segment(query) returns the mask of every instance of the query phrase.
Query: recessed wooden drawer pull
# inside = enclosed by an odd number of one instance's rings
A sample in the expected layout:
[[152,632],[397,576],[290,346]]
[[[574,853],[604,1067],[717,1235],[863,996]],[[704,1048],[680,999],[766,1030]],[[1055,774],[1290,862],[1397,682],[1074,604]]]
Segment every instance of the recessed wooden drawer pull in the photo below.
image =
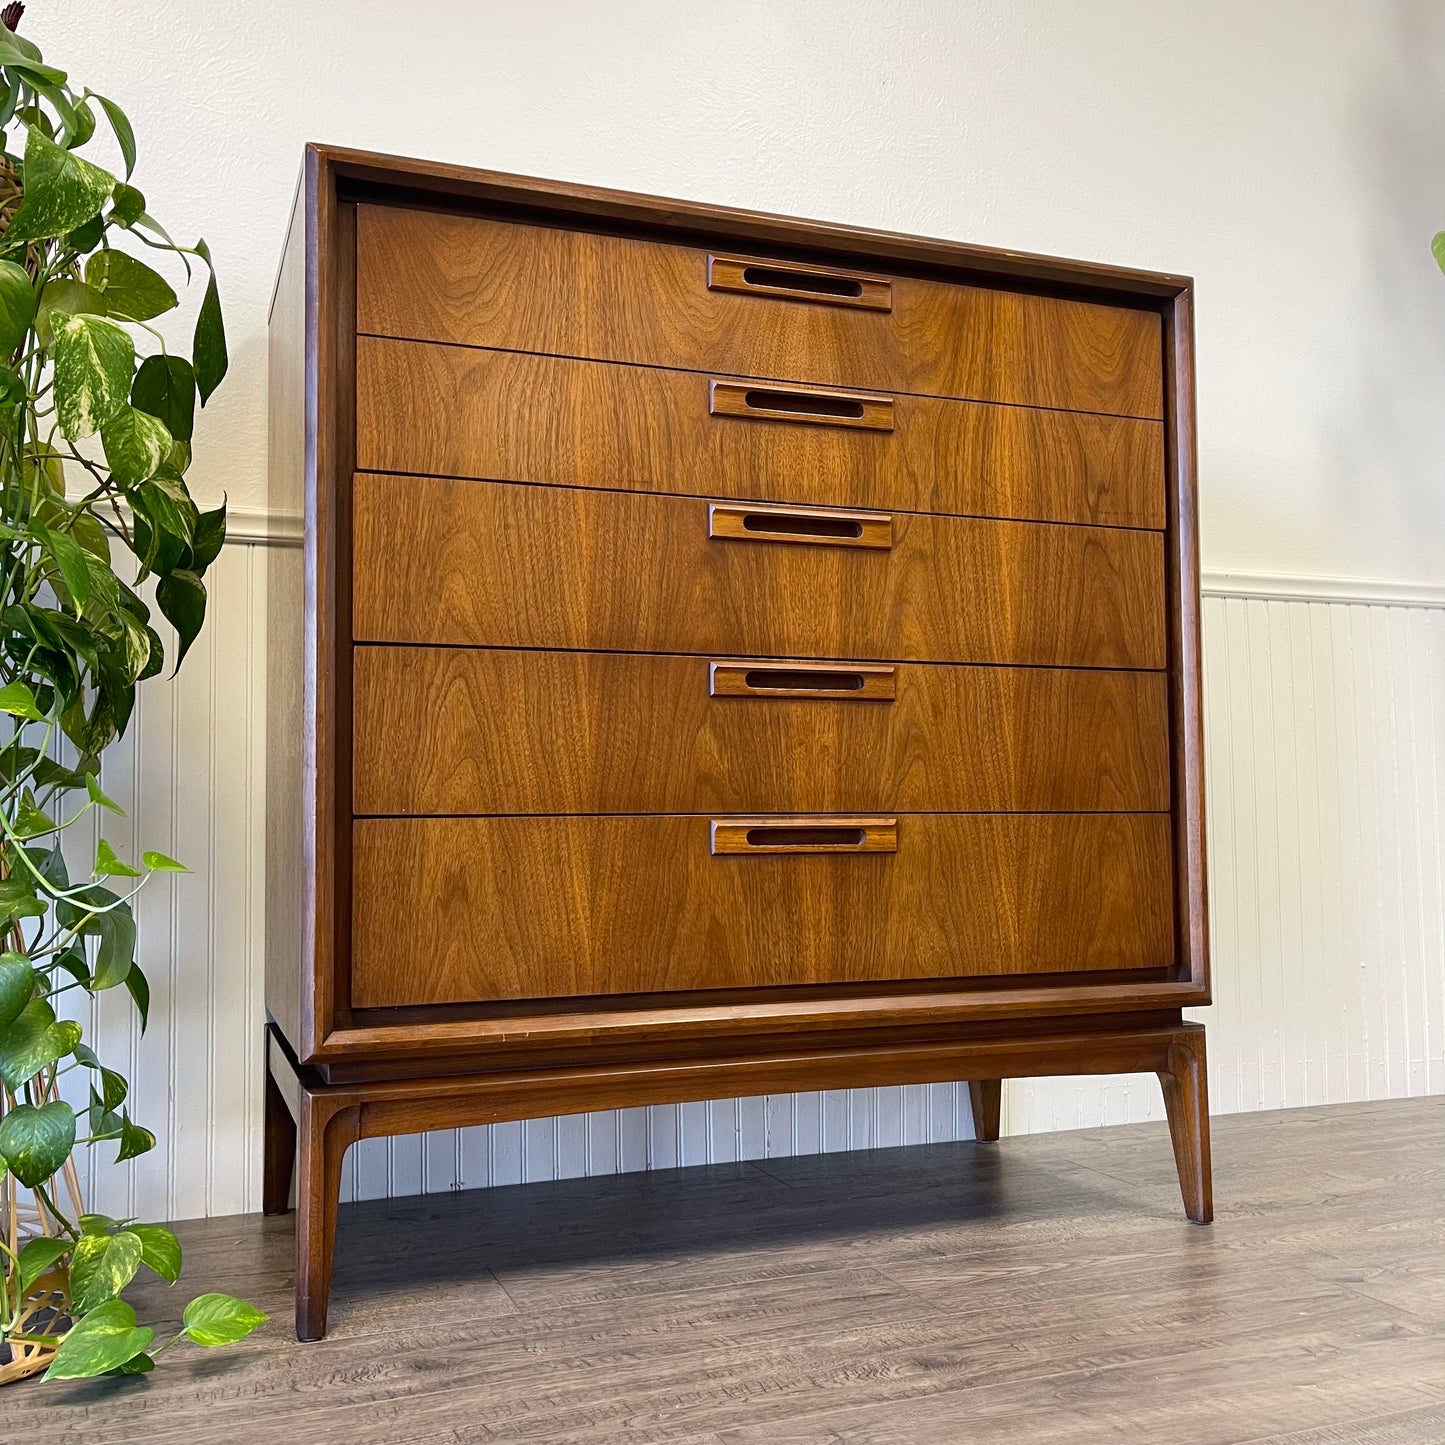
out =
[[886,312],[892,310],[892,285],[885,278],[826,267],[818,267],[789,262],[708,255],[708,289],[730,291],[785,300],[851,307]]
[[887,431],[893,431],[893,401],[892,397],[812,388],[806,389],[735,381],[713,380],[710,384],[710,412],[715,415]]
[[884,549],[892,547],[892,518],[890,514],[836,511],[831,509],[709,503],[709,536],[715,538],[800,543]]
[[863,664],[834,664],[803,662],[719,661],[710,663],[710,694],[716,697],[761,697],[872,701],[892,701],[895,696],[895,667],[887,665]]
[[712,853],[737,855],[838,853],[853,854],[897,851],[897,819],[893,817],[845,817],[825,816],[785,816],[713,819],[711,823]]

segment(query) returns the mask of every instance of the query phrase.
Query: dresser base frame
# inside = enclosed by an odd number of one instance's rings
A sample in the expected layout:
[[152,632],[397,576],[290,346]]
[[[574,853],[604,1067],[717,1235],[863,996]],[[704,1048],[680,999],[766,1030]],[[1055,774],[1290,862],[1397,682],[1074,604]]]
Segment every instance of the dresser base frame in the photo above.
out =
[[879,1048],[817,1049],[683,1061],[508,1071],[332,1084],[296,1062],[277,1031],[269,1027],[262,1209],[268,1214],[286,1213],[294,1170],[297,1184],[296,1334],[305,1342],[325,1335],[342,1163],[348,1148],[360,1139],[598,1110],[762,1094],[969,1079],[975,1131],[981,1141],[998,1139],[1002,1079],[1032,1076],[1155,1072],[1161,1080],[1185,1212],[1201,1225],[1213,1219],[1204,1026],[1187,1023],[1132,1028],[1126,1016],[1090,1029],[1064,1026],[1056,1033],[932,1042]]

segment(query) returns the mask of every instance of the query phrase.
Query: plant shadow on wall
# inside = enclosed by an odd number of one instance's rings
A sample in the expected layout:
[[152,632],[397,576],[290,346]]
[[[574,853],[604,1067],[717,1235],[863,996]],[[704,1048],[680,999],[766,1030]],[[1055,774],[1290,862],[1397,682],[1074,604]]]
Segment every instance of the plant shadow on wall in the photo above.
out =
[[[179,1244],[168,1228],[81,1212],[71,1155],[76,1146],[113,1140],[120,1161],[153,1148],[155,1137],[126,1110],[127,1082],[86,1045],[81,1024],[61,1015],[103,990],[127,990],[144,1026],[149,990],[135,959],[134,894],[155,873],[185,872],[181,864],[152,851],[133,867],[101,837],[89,879],[71,880],[60,844],[63,832],[98,811],[119,811],[98,785],[99,756],[128,726],[138,684],[165,667],[164,645],[136,588],[153,578],[156,606],[177,633],[174,666],[179,666],[205,617],[205,574],[225,540],[225,506],[201,514],[185,484],[196,400],[204,405],[226,373],[227,355],[216,284],[205,242],[179,246],[147,212],[143,194],[130,183],[136,147],[130,122],[110,99],[76,88],[15,30],[23,7],[9,5],[0,41],[0,490],[0,933],[0,1253],[5,1269],[0,1314],[0,1382],[46,1371],[47,1378],[146,1373],[160,1352],[184,1337],[207,1347],[235,1342],[266,1318],[246,1301],[212,1293],[189,1302],[181,1329],[159,1344],[120,1295],[143,1267],[174,1283],[182,1266]],[[152,321],[179,304],[171,284],[135,254],[148,248],[206,284],[189,359],[173,354]],[[79,155],[103,124],[123,157],[124,181]],[[129,585],[112,565],[113,550],[125,559]]]

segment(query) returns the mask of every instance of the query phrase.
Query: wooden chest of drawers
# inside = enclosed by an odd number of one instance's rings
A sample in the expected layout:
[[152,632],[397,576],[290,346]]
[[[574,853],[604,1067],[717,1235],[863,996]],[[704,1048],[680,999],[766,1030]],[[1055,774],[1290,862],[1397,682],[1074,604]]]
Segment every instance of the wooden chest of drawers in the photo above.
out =
[[1163,1082],[1187,1213],[1210,1217],[1203,1030],[1179,1011],[1208,1002],[1202,839],[1190,287],[1184,279],[322,148],[309,148],[271,314],[271,507],[304,518],[304,549],[273,549],[269,585],[267,1209],[285,1209],[298,1141],[298,1334],[323,1333],[340,1162],[350,1142],[371,1135],[661,1101],[867,1084],[970,1078],[979,1138],[997,1138],[1000,1079],[1031,1074],[1153,1070]]

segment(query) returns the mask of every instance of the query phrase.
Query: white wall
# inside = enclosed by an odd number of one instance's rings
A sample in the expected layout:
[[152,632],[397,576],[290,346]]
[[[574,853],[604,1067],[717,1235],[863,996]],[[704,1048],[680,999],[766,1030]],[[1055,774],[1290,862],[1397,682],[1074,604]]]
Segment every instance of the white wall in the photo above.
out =
[[[1222,591],[1205,609],[1213,911],[1218,1007],[1212,1012],[1215,1106],[1230,1109],[1445,1088],[1440,810],[1445,788],[1445,614],[1437,606],[1445,591],[1445,283],[1429,261],[1428,236],[1445,223],[1445,9],[1435,0],[794,0],[592,0],[206,3],[37,0],[27,28],[52,60],[131,109],[151,208],[179,236],[207,235],[221,271],[234,369],[198,428],[196,484],[247,512],[264,496],[266,307],[302,142],[318,140],[1190,273],[1197,277],[1203,560]],[[105,1041],[132,1052],[144,1117],[167,1121],[156,1155],[94,1176],[97,1207],[141,1214],[221,1212],[256,1204],[260,706],[257,659],[262,553],[231,547],[217,568],[212,626],[178,685],[152,684],[131,742],[106,767],[111,791],[134,789],[138,837],[201,864],[199,876],[159,888],[142,913],[143,947],[160,984],[152,1033],[138,1041],[103,1007]],[[857,1141],[953,1136],[961,1101],[948,1090],[684,1109],[366,1146],[354,1172],[362,1193]],[[1157,1108],[1154,1081],[1014,1086],[1007,1121],[1031,1129],[1138,1116]]]
[[1445,7],[1436,0],[733,0],[412,0],[256,0],[230,5],[207,0],[36,0],[26,24],[51,60],[131,108],[144,157],[137,181],[177,236],[207,235],[221,271],[235,367],[198,433],[196,479],[243,507],[260,505],[264,467],[266,307],[303,141],[323,141],[1182,272],[1197,277],[1203,540],[1206,566],[1253,572],[1445,580],[1445,287],[1428,254],[1428,237],[1445,223]]

